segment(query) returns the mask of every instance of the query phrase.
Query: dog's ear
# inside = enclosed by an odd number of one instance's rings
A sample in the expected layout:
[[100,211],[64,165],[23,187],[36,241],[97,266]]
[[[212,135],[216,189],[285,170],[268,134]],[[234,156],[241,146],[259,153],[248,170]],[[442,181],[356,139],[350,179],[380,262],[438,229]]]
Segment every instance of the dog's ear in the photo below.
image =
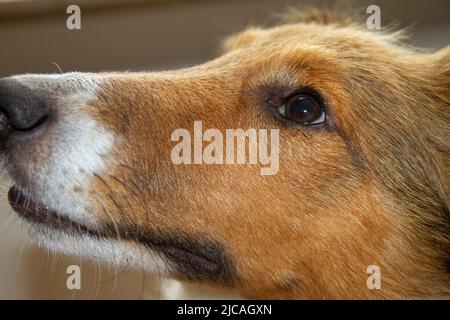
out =
[[355,18],[348,13],[342,13],[344,12],[339,10],[333,9],[324,9],[308,8],[304,9],[294,8],[289,8],[286,13],[281,15],[281,23],[312,23],[324,25],[331,25],[346,26],[351,25],[355,23]]
[[250,45],[255,39],[262,35],[263,31],[262,29],[255,27],[251,27],[239,33],[231,35],[225,38],[221,43],[221,52],[227,52],[243,47]]
[[[356,23],[356,18],[352,15],[350,15],[350,9],[343,10],[333,9],[318,9],[312,8],[302,9],[290,7],[284,14],[278,15],[278,19],[276,19],[275,25],[297,23],[312,23],[324,25],[332,24],[330,25],[348,26]],[[251,27],[242,32],[229,36],[222,41],[220,47],[222,53],[226,53],[235,49],[244,47],[250,45],[253,41],[264,33],[264,28]]]
[[[433,55],[435,55],[438,62],[437,64],[441,74],[441,78],[443,82],[443,86],[448,89],[449,87],[450,89],[450,45],[438,51]],[[447,90],[447,97],[449,104],[450,102],[450,90]]]

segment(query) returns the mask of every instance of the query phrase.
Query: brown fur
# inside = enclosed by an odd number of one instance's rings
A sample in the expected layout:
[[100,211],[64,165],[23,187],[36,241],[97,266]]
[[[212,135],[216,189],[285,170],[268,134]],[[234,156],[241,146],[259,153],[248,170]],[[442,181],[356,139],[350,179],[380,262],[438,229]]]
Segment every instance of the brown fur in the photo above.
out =
[[[335,15],[317,12],[301,17],[302,21],[266,29],[252,28],[224,42],[227,52],[217,59],[199,66],[174,72],[111,75],[103,88],[99,103],[90,109],[97,119],[120,136],[122,143],[116,146],[113,158],[118,160],[96,182],[92,202],[97,205],[96,215],[107,222],[113,218],[117,224],[145,226],[147,232],[211,238],[220,243],[230,256],[237,279],[230,286],[248,298],[388,298],[441,297],[450,295],[449,268],[449,229],[450,47],[434,53],[418,52],[401,44],[397,34],[369,31]],[[203,128],[280,128],[280,171],[275,176],[260,176],[257,167],[248,165],[176,166],[170,161],[171,133],[178,128],[191,129],[195,120],[203,120]],[[300,128],[272,119],[265,110],[299,87],[312,87],[322,94],[327,104],[332,125],[323,129]],[[373,264],[380,266],[382,273],[382,290],[368,290],[366,267]]]

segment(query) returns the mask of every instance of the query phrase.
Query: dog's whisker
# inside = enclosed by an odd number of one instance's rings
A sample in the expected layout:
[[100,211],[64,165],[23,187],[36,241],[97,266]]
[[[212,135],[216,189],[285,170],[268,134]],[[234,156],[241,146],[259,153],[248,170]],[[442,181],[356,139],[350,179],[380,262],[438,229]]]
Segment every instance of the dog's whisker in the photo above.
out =
[[25,246],[27,245],[26,240],[23,240],[21,245],[19,251],[16,261],[16,269],[17,271],[20,267],[22,256]]
[[63,74],[63,71],[59,64],[55,62],[52,62],[52,63],[58,70],[60,74]]
[[100,261],[100,259],[97,260],[98,276],[98,280],[96,285],[96,289],[93,300],[96,300],[98,296],[100,291],[100,287],[102,279],[102,267]]
[[0,225],[0,233],[4,231],[8,226],[11,222],[16,220],[16,217],[12,215],[9,218],[8,216],[6,223],[5,221],[1,227]]

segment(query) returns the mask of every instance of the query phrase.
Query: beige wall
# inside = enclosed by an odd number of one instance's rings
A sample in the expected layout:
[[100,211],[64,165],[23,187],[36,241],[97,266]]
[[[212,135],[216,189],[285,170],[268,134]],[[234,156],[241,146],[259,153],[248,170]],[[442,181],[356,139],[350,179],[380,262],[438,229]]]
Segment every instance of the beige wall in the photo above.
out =
[[[188,65],[204,61],[216,55],[217,44],[222,37],[247,25],[270,20],[274,13],[283,11],[287,4],[301,2],[284,0],[211,1],[174,1],[170,4],[159,3],[112,9],[104,8],[82,11],[82,31],[68,31],[65,27],[65,12],[26,16],[10,17],[0,14],[0,76],[28,72],[57,72],[54,61],[65,71],[142,70],[169,68]],[[142,272],[129,270],[110,270],[106,267],[74,257],[64,257],[39,248],[31,242],[25,231],[19,228],[9,207],[4,201],[8,183],[3,179],[3,187],[0,192],[0,298],[88,298],[159,298],[159,280]],[[369,1],[381,5],[383,24],[396,18],[403,26],[415,23],[412,43],[424,46],[437,48],[447,45],[450,38],[450,0],[429,0],[425,1]],[[82,264],[82,290],[74,292],[65,288],[65,269],[70,264]],[[202,290],[193,292],[193,297],[213,297],[216,295],[202,295]]]

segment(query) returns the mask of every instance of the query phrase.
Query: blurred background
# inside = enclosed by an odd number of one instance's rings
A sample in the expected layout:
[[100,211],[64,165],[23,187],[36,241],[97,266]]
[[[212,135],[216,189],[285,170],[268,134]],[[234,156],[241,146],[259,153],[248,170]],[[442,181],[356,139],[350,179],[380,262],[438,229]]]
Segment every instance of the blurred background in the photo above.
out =
[[[378,4],[381,9],[382,26],[394,22],[403,27],[410,27],[411,36],[410,43],[417,46],[435,49],[448,46],[450,37],[450,0],[347,1],[243,0],[73,0],[0,0],[0,77],[20,73],[53,73],[61,71],[160,70],[188,66],[206,61],[218,54],[218,44],[223,37],[251,25],[271,23],[290,6],[333,6],[354,8],[355,4],[364,10],[369,4]],[[95,262],[87,261],[77,257],[64,257],[37,247],[17,224],[6,200],[8,182],[0,176],[1,181],[0,196],[0,299],[137,299],[162,298],[159,291],[160,279],[129,268],[114,270]],[[66,267],[72,264],[80,265],[82,272],[82,289],[70,291],[66,287]],[[81,7],[81,30],[70,30],[66,29],[67,6],[75,3]],[[201,288],[191,287],[188,298],[209,298],[218,297],[222,293],[206,292]]]

